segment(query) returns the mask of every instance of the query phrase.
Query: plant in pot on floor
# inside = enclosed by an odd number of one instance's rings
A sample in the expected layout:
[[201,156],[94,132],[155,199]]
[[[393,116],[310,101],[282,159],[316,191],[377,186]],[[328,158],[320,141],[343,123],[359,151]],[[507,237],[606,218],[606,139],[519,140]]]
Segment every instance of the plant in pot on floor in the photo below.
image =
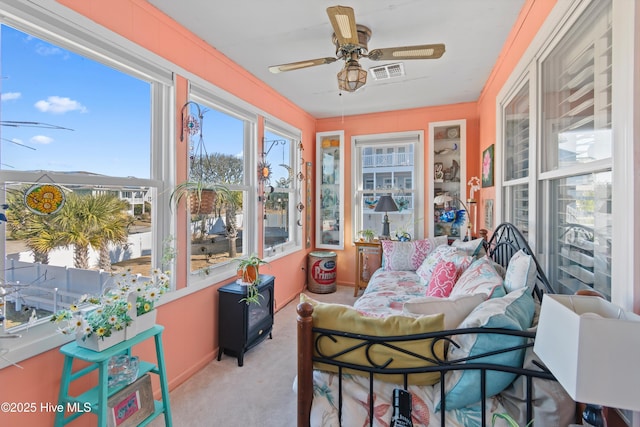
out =
[[260,305],[260,298],[264,297],[259,293],[258,286],[260,284],[259,267],[262,265],[268,265],[268,262],[258,257],[258,256],[254,254],[246,258],[238,260],[237,273],[238,278],[242,285],[246,285],[247,287],[246,297],[240,300],[248,304],[254,303]]

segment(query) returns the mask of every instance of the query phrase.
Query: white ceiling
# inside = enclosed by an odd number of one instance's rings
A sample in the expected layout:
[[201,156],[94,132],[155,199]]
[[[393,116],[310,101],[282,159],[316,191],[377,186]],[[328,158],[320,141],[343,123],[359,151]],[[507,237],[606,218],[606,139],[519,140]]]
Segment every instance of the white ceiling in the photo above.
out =
[[[147,0],[152,4],[314,117],[321,118],[466,102],[477,100],[507,37],[523,5],[525,0],[344,0],[340,2],[324,0],[233,0],[229,1],[193,0]],[[354,93],[339,93],[336,76],[344,64],[342,60],[329,64],[277,74],[268,72],[268,66],[311,59],[335,56],[335,47],[330,40],[333,32],[325,8],[339,4],[352,7],[358,24],[367,25],[372,31],[369,49],[436,43],[445,43],[446,51],[440,59],[403,61],[406,76],[376,82],[369,73],[366,86]],[[359,61],[364,69],[389,63],[394,61],[372,61],[366,58]]]

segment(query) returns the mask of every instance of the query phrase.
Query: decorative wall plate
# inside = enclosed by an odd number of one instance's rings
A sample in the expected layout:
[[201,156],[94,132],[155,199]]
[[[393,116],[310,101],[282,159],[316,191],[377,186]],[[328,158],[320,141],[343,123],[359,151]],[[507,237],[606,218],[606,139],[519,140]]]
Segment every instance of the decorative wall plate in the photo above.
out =
[[27,190],[24,197],[25,206],[32,212],[39,215],[48,215],[56,213],[64,206],[65,200],[65,194],[59,186],[52,184],[36,184]]

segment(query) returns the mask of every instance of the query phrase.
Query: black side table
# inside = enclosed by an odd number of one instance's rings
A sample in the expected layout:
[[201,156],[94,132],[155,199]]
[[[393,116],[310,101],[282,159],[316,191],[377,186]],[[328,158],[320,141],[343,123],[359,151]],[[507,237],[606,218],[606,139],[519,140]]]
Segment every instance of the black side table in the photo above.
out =
[[259,343],[267,337],[272,338],[272,331],[274,315],[274,276],[265,275],[261,274],[258,289],[261,296],[259,305],[254,303],[248,304],[241,300],[246,297],[246,286],[239,285],[235,281],[219,288],[219,316],[218,321],[219,343],[218,362],[224,353],[238,358],[238,366],[243,366],[243,357],[245,352]]

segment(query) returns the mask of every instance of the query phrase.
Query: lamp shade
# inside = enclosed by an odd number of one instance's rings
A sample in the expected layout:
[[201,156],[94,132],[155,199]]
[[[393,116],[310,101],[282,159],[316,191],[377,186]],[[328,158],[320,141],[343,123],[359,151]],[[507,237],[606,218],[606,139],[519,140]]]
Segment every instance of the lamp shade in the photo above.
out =
[[367,71],[362,69],[357,60],[349,60],[344,67],[337,75],[339,89],[348,92],[354,92],[366,84]]
[[534,351],[573,399],[578,402],[639,411],[640,407],[640,369],[636,366],[640,360],[640,316],[624,311],[619,307],[599,297],[574,295],[558,295],[544,294],[534,347]]
[[398,207],[390,194],[381,196],[376,205],[375,210],[377,212],[391,212],[398,211]]

